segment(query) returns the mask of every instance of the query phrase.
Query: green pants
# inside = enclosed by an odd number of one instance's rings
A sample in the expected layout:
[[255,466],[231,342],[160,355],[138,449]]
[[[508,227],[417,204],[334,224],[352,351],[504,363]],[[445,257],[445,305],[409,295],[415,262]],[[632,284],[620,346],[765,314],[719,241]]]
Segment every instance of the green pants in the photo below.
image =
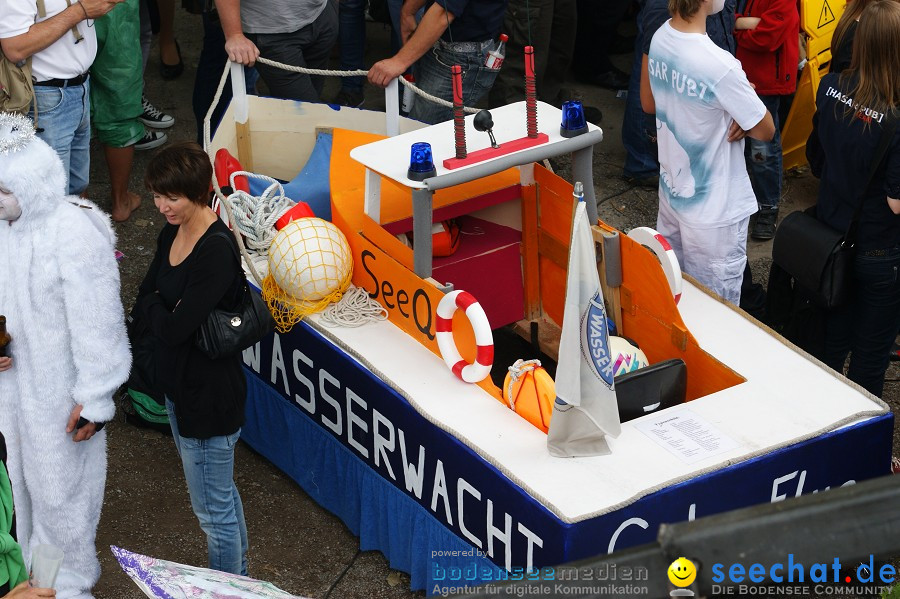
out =
[[139,0],[125,0],[108,13],[94,21],[98,44],[97,56],[90,70],[91,78],[91,120],[96,136],[102,144],[112,147],[128,147],[144,137],[144,127],[139,118],[142,113],[143,71],[140,43]]

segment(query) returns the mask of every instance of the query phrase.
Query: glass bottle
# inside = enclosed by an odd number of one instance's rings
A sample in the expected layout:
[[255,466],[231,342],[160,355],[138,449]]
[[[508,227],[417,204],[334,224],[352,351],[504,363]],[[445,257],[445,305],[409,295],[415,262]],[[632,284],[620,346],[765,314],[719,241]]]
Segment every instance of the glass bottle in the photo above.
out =
[[12,339],[8,333],[6,327],[6,318],[4,315],[0,315],[0,357],[7,357],[9,354],[8,350]]

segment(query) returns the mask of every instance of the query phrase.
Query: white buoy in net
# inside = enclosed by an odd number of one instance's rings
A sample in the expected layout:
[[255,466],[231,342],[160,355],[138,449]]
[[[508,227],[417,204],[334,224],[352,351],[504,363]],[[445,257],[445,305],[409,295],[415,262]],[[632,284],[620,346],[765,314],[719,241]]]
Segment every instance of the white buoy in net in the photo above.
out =
[[352,271],[352,256],[345,236],[333,223],[317,218],[310,217],[292,221],[276,234],[269,249],[269,271],[276,283],[286,294],[299,301],[315,302],[331,294],[345,285],[348,280],[348,273]]

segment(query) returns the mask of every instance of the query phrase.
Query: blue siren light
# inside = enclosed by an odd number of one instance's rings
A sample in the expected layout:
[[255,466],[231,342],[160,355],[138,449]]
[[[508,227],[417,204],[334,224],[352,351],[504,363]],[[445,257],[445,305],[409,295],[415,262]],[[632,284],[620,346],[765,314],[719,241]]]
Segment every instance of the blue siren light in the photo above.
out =
[[433,161],[431,145],[427,142],[416,142],[411,145],[410,165],[408,169],[407,178],[416,181],[423,181],[428,178],[436,176],[436,169]]
[[588,127],[585,118],[582,103],[581,101],[565,101],[562,107],[562,118],[560,130],[560,135],[567,138],[575,137],[588,131]]

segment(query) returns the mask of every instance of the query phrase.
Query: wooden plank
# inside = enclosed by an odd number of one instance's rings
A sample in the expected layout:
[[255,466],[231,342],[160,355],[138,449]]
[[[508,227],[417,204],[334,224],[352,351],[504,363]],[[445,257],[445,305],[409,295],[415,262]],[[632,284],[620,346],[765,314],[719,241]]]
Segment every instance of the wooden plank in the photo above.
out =
[[653,253],[627,236],[620,236],[623,265],[623,282],[621,289],[623,316],[623,330],[619,333],[636,341],[651,363],[674,358],[683,359],[688,366],[687,401],[705,396],[740,383],[746,379],[702,349],[682,319],[659,261]]
[[250,120],[245,123],[235,123],[237,135],[237,139],[238,159],[243,169],[247,171],[254,171],[253,157],[251,145],[251,141]]
[[[571,184],[541,167],[535,166],[534,175],[540,190],[540,228],[554,239],[560,241],[567,248],[571,238],[572,220],[576,202],[573,201]],[[566,248],[566,259],[561,262],[542,255],[540,263],[541,303],[541,315],[543,319],[558,323],[563,321],[568,250]]]
[[616,327],[616,331],[620,333],[623,329],[621,298],[619,286],[613,287],[608,284],[607,275],[605,248],[603,240],[604,238],[604,232],[598,226],[592,226],[591,229],[592,236],[597,248],[598,262],[598,269],[603,296],[606,304],[608,315],[613,321]]
[[539,248],[539,252],[541,256],[547,259],[565,271],[568,265],[568,254],[569,250],[568,246],[551,235],[542,229],[538,229]]
[[532,323],[537,323],[538,331],[538,347],[547,357],[551,358],[554,362],[558,360],[561,331],[560,327],[553,323],[543,319],[533,320],[524,319],[517,322],[513,325],[513,331],[527,341],[532,342],[531,331],[532,327]]
[[389,233],[371,218],[367,215],[363,215],[362,224],[362,235],[406,268],[413,271],[413,250],[405,245],[395,237]]

